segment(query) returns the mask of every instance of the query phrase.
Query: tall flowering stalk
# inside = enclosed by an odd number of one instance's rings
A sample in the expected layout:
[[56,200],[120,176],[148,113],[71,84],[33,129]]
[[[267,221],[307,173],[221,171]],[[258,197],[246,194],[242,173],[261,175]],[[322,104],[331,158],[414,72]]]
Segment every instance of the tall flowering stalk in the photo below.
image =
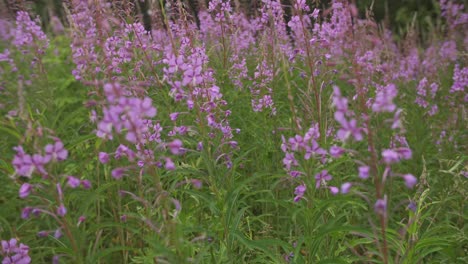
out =
[[[53,138],[54,142],[46,145],[42,150],[37,149],[35,154],[31,154],[27,153],[22,146],[15,147],[16,154],[13,159],[12,163],[16,173],[15,178],[22,183],[18,192],[20,198],[30,202],[27,206],[22,209],[21,218],[25,219],[51,217],[58,225],[51,230],[41,230],[37,235],[42,238],[51,235],[60,240],[64,233],[72,247],[75,256],[69,256],[76,260],[81,258],[81,249],[74,235],[74,225],[68,214],[66,194],[70,192],[69,189],[81,188],[86,189],[91,189],[91,181],[84,179],[80,179],[74,176],[53,173],[55,167],[68,158],[68,152],[61,140],[57,138]],[[34,133],[39,137],[42,137],[42,129],[38,128]],[[31,197],[39,199],[30,199]],[[77,218],[76,221],[81,222]]]
[[[358,153],[363,156],[356,161],[358,167],[357,174],[361,180],[371,179],[374,184],[375,201],[373,207],[379,219],[381,232],[381,243],[380,248],[384,263],[388,263],[389,259],[389,250],[386,235],[386,229],[388,222],[388,206],[389,204],[387,192],[390,192],[387,186],[387,182],[392,178],[401,178],[408,189],[412,189],[417,184],[417,178],[411,174],[404,174],[397,172],[394,168],[396,164],[412,158],[412,152],[405,138],[402,136],[403,130],[401,119],[401,114],[402,110],[397,108],[393,101],[397,94],[396,85],[390,84],[386,86],[377,87],[376,96],[367,103],[359,108],[362,112],[361,117],[357,117],[355,113],[348,108],[348,102],[347,98],[343,97],[338,87],[334,87],[333,103],[336,108],[335,119],[338,123],[340,128],[337,132],[337,139],[343,142],[352,141],[358,141],[367,140],[367,150],[353,150],[354,154]],[[373,125],[378,118],[388,113],[394,116],[385,121],[388,125],[398,136],[393,137],[388,147],[376,143],[385,139],[380,134],[382,128],[378,125]],[[350,192],[352,186],[359,186],[359,182],[346,182],[341,185],[341,193],[346,193]],[[354,190],[359,187],[353,187]]]
[[230,149],[237,148],[237,143],[233,140],[234,132],[229,123],[230,110],[225,109],[227,103],[223,98],[220,88],[216,84],[213,75],[213,70],[207,67],[208,59],[204,47],[196,47],[188,38],[181,38],[178,56],[170,51],[166,51],[164,62],[165,66],[164,71],[164,79],[167,81],[171,88],[170,94],[176,102],[184,102],[188,111],[195,113],[195,123],[202,140],[204,141],[199,141],[199,149],[205,151],[217,161],[222,159],[228,167],[232,167]]

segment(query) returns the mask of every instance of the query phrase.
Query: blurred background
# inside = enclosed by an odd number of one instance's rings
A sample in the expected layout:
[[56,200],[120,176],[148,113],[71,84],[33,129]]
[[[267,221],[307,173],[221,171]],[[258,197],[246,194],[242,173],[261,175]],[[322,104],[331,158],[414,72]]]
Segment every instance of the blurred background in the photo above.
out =
[[[418,34],[424,39],[426,34],[441,22],[438,19],[440,13],[439,0],[344,0],[355,4],[359,11],[359,15],[362,19],[369,15],[378,23],[392,30],[397,36],[402,36],[409,31],[410,28]],[[65,14],[63,6],[68,1],[56,0],[0,0],[0,15],[12,18],[17,10],[26,9],[32,11],[40,16],[45,27],[51,16],[58,16],[63,22],[67,21],[64,18]],[[147,10],[151,10],[152,18],[153,23],[158,20],[157,16],[161,9],[161,3],[171,3],[173,7],[176,2],[182,2],[190,13],[195,14],[199,10],[207,7],[209,0],[174,0],[170,1],[156,0],[115,0],[109,1],[113,7],[131,9],[130,13],[146,23],[152,23],[142,14],[148,14]],[[262,0],[230,0],[234,8],[245,12],[252,16]],[[330,6],[331,0],[306,0],[311,7],[318,7],[325,9]],[[291,3],[295,0],[281,0],[286,12],[290,14],[290,9]],[[463,4],[468,7],[468,0],[448,0]]]

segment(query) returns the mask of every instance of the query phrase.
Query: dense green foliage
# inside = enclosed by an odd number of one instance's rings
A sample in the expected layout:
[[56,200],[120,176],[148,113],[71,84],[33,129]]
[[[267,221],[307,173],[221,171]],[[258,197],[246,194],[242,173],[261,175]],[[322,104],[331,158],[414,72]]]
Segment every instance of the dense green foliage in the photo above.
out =
[[[301,202],[294,202],[292,193],[297,184],[286,174],[282,161],[285,154],[281,151],[282,135],[288,139],[303,131],[294,122],[300,119],[307,128],[316,118],[313,99],[301,63],[287,64],[288,58],[278,57],[270,50],[260,50],[277,69],[271,84],[277,114],[251,111],[251,94],[233,85],[223,52],[213,47],[206,47],[210,67],[232,114],[229,121],[231,126],[242,130],[234,136],[239,149],[233,153],[231,169],[214,158],[215,147],[197,151],[197,134],[184,137],[184,147],[191,149],[176,161],[177,167],[174,171],[157,168],[125,176],[120,180],[112,179],[112,169],[124,161],[114,160],[104,165],[98,158],[101,151],[112,153],[125,139],[123,135],[116,135],[117,140],[105,140],[96,136],[96,123],[90,122],[91,108],[102,103],[97,98],[102,84],[76,80],[72,73],[76,66],[72,60],[71,39],[67,30],[64,35],[49,33],[50,45],[41,58],[39,67],[30,67],[34,56],[13,49],[10,56],[17,64],[19,71],[1,75],[2,92],[0,117],[0,241],[15,237],[29,246],[33,263],[51,263],[53,256],[61,256],[61,263],[286,263],[287,256],[292,263],[383,263],[379,244],[382,238],[372,204],[363,197],[374,195],[373,190],[333,196],[324,189],[310,190]],[[397,165],[398,171],[410,172],[420,179],[414,190],[409,190],[397,179],[388,180],[389,212],[385,232],[391,263],[468,263],[467,206],[467,176],[462,174],[468,170],[466,110],[460,97],[456,108],[446,105],[454,70],[452,66],[437,70],[440,77],[440,91],[432,103],[440,105],[438,115],[428,116],[425,110],[415,106],[417,81],[397,83],[399,95],[394,102],[403,109],[405,136],[412,150],[412,159]],[[39,239],[38,232],[53,229],[54,219],[43,215],[22,220],[20,211],[33,202],[40,203],[42,199],[57,200],[51,192],[23,199],[17,197],[21,184],[34,180],[16,177],[12,161],[16,153],[13,148],[21,144],[29,154],[51,142],[52,137],[60,138],[69,152],[68,159],[51,167],[51,173],[63,176],[60,181],[65,184],[67,174],[90,180],[92,189],[67,189],[64,199],[69,212],[61,221],[69,223],[70,238],[59,239],[50,234]],[[185,105],[175,103],[169,94],[170,86],[166,83],[145,87],[157,110],[156,118],[169,132],[172,122],[167,118],[171,113],[187,111]],[[332,84],[338,85],[345,96],[353,96],[353,84],[337,75],[329,75],[321,101],[323,125],[333,127]],[[351,152],[326,165],[311,164],[303,170],[319,171],[324,166],[341,182],[357,179],[356,156]],[[399,7],[389,7],[389,12],[396,12],[393,27],[403,27],[412,23],[411,10],[420,7],[420,1],[414,0]],[[378,146],[387,146],[395,132],[383,127],[388,123],[382,116],[372,121],[378,129]],[[429,3],[416,18],[422,23],[438,13]],[[145,77],[163,76],[163,65],[143,69]],[[319,143],[327,150],[337,142],[333,137],[323,137]],[[257,57],[249,57],[246,63],[251,75],[258,63]],[[443,129],[453,138],[434,144]],[[343,146],[352,149],[363,148],[364,142],[354,142]],[[337,71],[350,73],[350,63],[336,66]],[[194,113],[180,116],[181,123],[196,119]],[[186,183],[193,179],[199,179],[203,185],[199,189]],[[132,75],[134,68],[126,64],[121,71]],[[44,178],[40,182],[45,189],[55,186]],[[408,201],[414,201],[418,209],[408,210]],[[376,4],[375,11],[381,16],[382,3]],[[467,54],[461,54],[458,61],[464,63]],[[23,82],[19,76],[26,76],[32,83]],[[369,1],[359,1],[359,7],[367,6]],[[245,80],[244,84],[247,88],[255,80]],[[6,63],[2,65],[4,73],[10,70]],[[0,51],[9,46],[0,42]],[[146,198],[143,203],[134,196]],[[78,216],[85,216],[85,221],[79,221]],[[121,193],[132,189],[132,194]],[[101,79],[107,78],[103,72]]]

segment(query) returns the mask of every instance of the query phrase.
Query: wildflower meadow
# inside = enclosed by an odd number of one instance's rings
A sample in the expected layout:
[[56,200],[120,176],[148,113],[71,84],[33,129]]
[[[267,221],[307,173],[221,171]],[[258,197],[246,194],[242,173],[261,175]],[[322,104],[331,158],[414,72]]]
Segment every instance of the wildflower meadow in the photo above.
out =
[[[425,21],[424,31],[409,18],[405,30],[398,33],[374,19],[371,6],[359,10],[354,1],[294,1],[262,0],[248,12],[239,7],[239,1],[210,0],[193,11],[185,1],[132,1],[70,0],[61,2],[61,16],[49,10],[46,20],[26,4],[15,6],[16,10],[0,11],[0,257],[2,264],[53,263],[339,263],[468,263],[468,202],[468,14],[461,1],[447,0],[434,1],[436,15]],[[151,10],[139,16],[142,3],[154,2]]]

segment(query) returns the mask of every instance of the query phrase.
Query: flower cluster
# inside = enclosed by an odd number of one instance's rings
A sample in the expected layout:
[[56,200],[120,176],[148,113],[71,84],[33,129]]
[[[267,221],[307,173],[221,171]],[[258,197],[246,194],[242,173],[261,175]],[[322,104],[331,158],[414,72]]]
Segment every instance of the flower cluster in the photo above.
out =
[[[286,140],[282,135],[282,141],[281,148],[285,155],[283,162],[284,167],[290,176],[294,178],[308,177],[308,163],[312,163],[308,160],[312,158],[320,164],[324,164],[327,160],[326,158],[328,153],[325,149],[321,148],[318,142],[320,135],[317,124],[313,124],[303,136],[297,135]],[[332,176],[328,174],[328,170],[323,170],[315,175],[316,189],[323,187],[328,188],[324,182],[331,180]],[[303,184],[296,188],[295,194],[296,194],[294,201],[299,201],[306,191],[306,186]],[[295,154],[301,155],[303,157],[298,160]]]
[[[26,47],[36,47],[38,54],[43,54],[49,45],[49,41],[47,37],[39,25],[39,21],[35,21],[31,20],[30,16],[27,12],[19,11],[16,18],[16,27],[14,33],[14,38],[13,43],[17,48]],[[24,48],[23,52],[27,52],[29,50]]]
[[[464,93],[468,86],[468,67],[464,67],[461,69],[459,65],[460,64],[456,64],[453,76],[453,84],[450,90],[450,94],[451,93],[459,92]],[[464,101],[468,103],[468,96],[466,93],[465,96]]]
[[437,104],[432,104],[434,105],[430,106],[430,101],[432,101],[436,96],[438,89],[439,91],[439,86],[438,84],[434,82],[429,85],[428,86],[428,81],[426,77],[424,77],[419,83],[417,87],[417,97],[415,101],[416,104],[423,108],[430,108],[428,111],[428,115],[432,116],[436,114],[438,112],[438,108]]
[[252,94],[251,104],[254,112],[261,112],[266,109],[271,109],[271,114],[276,116],[276,108],[273,101],[273,90],[271,86],[271,82],[273,81],[273,71],[264,59],[256,68],[254,75],[252,86],[250,88],[251,96]]
[[144,142],[144,135],[148,130],[148,126],[143,122],[148,118],[153,118],[156,114],[156,108],[153,107],[151,98],[146,97],[142,99],[135,97],[128,97],[124,96],[129,93],[119,83],[108,83],[104,85],[104,92],[109,104],[108,106],[103,108],[103,117],[98,124],[98,130],[96,134],[98,137],[112,139],[112,130],[114,129],[118,133],[126,132],[125,140],[135,144],[140,142]]
[[31,155],[26,153],[25,152],[22,146],[15,147],[16,154],[13,159],[12,163],[15,169],[17,175],[26,177],[31,178],[34,171],[35,171],[44,177],[48,177],[48,174],[44,167],[46,165],[50,162],[56,162],[65,160],[68,156],[68,151],[65,149],[63,144],[60,140],[56,139],[55,143],[46,145],[44,149],[44,154],[35,154]]
[[31,258],[29,255],[29,247],[21,242],[18,246],[18,242],[17,239],[13,238],[8,241],[3,240],[1,241],[1,245],[2,247],[0,252],[3,257],[2,264],[27,264],[31,263]]

